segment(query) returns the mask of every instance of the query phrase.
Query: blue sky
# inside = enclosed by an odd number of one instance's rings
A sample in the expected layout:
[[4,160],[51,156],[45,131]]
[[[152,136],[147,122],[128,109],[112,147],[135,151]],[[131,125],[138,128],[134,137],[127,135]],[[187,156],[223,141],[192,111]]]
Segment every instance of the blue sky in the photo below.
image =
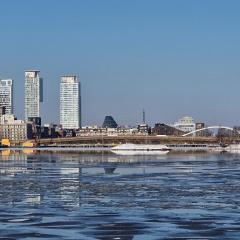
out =
[[58,122],[59,116],[59,76],[63,74],[77,74],[82,84],[82,112],[84,125],[101,124],[105,115],[112,115],[120,125],[134,124],[142,121],[142,109],[145,108],[147,121],[151,124],[158,122],[173,122],[183,115],[190,115],[197,121],[204,121],[209,124],[240,125],[240,66],[240,1],[203,0],[199,1],[187,0],[146,1],[138,0],[123,0],[119,1],[105,0],[89,0],[85,1],[77,0],[2,0],[0,4],[1,13],[0,18],[0,78],[13,78],[15,86],[15,114],[22,119],[24,115],[24,69],[39,69],[44,80],[44,102],[41,107],[44,122]]

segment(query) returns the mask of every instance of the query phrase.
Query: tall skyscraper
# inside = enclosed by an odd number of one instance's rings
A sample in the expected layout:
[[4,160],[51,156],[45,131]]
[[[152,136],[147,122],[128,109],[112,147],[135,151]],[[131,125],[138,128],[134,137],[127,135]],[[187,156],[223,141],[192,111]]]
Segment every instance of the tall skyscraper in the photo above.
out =
[[4,115],[5,114],[13,114],[13,80],[11,79],[4,79],[0,80],[0,116]]
[[40,104],[43,100],[43,80],[39,75],[40,71],[34,70],[27,70],[29,71],[25,71],[25,120],[27,121],[31,118],[40,118]]
[[78,80],[76,76],[69,75],[67,76],[63,76],[61,77],[60,88],[60,123],[64,129],[77,129],[81,127],[81,96],[80,83]]

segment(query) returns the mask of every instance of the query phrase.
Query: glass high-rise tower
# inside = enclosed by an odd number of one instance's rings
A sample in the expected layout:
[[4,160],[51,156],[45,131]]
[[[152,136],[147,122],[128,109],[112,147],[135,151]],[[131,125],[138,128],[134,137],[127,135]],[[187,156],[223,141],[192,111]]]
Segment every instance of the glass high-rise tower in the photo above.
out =
[[34,70],[27,70],[29,71],[25,71],[25,120],[27,121],[32,118],[40,118],[40,104],[43,100],[43,80],[39,75],[40,71]]
[[13,114],[13,80],[11,79],[1,79],[0,82],[0,116],[6,114]]
[[77,77],[72,75],[69,75],[65,76],[61,76],[60,89],[60,123],[64,129],[77,129],[81,127],[81,98],[80,83],[77,78]]

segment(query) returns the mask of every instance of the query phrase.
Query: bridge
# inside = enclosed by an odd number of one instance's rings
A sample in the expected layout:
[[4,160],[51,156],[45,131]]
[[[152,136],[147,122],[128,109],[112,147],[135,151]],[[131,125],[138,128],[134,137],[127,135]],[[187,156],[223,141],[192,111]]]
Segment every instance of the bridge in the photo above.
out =
[[[225,126],[209,126],[211,127],[206,127],[201,129],[195,130],[188,133],[181,135],[184,137],[189,136],[195,133],[206,130],[213,129],[224,129],[232,131],[234,130],[233,128]],[[239,131],[238,134],[240,134]]]

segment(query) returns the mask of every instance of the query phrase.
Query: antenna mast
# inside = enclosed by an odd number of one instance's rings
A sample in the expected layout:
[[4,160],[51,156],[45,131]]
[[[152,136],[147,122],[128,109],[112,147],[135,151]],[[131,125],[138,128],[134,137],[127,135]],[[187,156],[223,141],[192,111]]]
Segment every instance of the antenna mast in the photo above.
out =
[[144,125],[146,121],[145,120],[145,110],[143,108],[143,123]]

